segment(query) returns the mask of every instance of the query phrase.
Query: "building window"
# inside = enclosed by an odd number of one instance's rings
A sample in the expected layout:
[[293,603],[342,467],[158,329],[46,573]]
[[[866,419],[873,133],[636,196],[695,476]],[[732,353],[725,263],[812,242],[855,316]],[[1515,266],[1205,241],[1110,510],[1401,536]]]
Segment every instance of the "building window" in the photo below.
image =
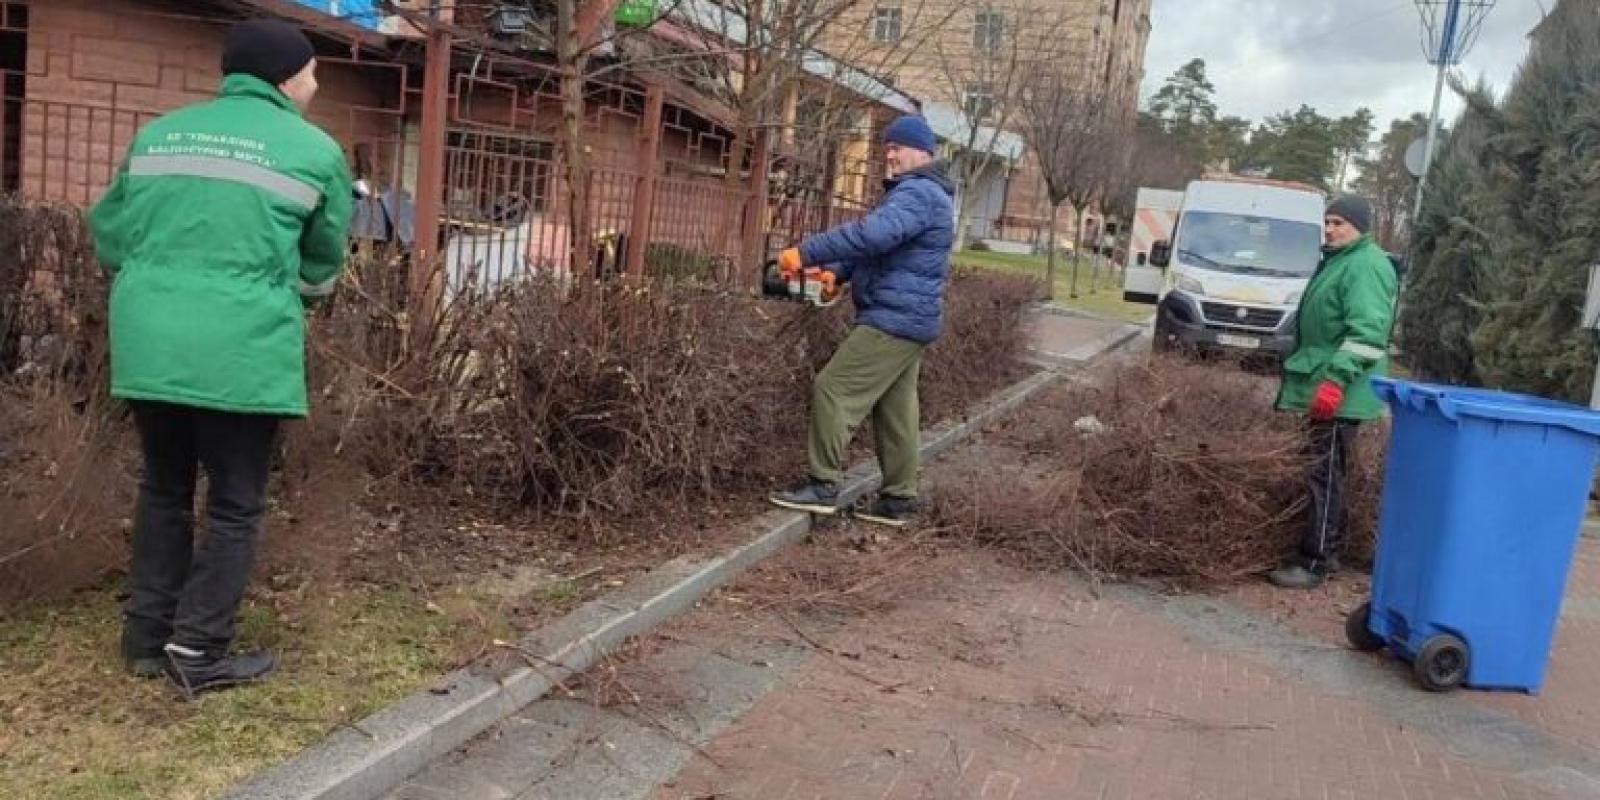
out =
[[973,43],[974,51],[991,54],[996,53],[1001,49],[1005,36],[1003,14],[997,11],[989,10],[977,11],[975,17]]
[[986,84],[977,83],[969,85],[963,95],[963,109],[966,115],[973,121],[981,121],[989,118],[994,112],[995,100],[992,87]]
[[896,43],[902,38],[903,13],[901,8],[897,6],[880,6],[874,9],[871,21],[871,40],[880,43]]
[[1113,15],[1113,25],[1115,26],[1120,20],[1120,13],[1122,6],[1122,0],[1115,0]]

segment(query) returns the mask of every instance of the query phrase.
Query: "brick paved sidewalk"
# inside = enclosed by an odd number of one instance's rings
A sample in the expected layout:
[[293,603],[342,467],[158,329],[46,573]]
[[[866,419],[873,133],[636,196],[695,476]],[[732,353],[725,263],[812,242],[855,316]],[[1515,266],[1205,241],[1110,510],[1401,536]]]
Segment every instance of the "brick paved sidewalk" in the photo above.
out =
[[[1096,601],[1077,579],[1026,575],[973,556],[978,566],[961,572],[937,595],[907,603],[886,618],[864,620],[826,639],[836,651],[861,653],[848,667],[898,689],[891,693],[841,668],[837,658],[814,658],[706,747],[705,752],[658,792],[656,798],[1088,798],[1511,798],[1599,796],[1579,786],[1595,766],[1555,737],[1490,710],[1474,694],[1427,695],[1411,687],[1405,670],[1323,640],[1301,637],[1225,603],[1192,598],[1165,599],[1117,588]],[[1551,698],[1522,699],[1548,706]]]

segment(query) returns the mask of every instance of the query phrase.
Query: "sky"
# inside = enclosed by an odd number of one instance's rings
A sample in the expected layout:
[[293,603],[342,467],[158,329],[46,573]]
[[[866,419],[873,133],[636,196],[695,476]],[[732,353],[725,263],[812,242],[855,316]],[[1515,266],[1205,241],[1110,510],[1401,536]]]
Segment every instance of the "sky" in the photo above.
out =
[[[1195,56],[1206,60],[1220,114],[1244,117],[1252,121],[1307,103],[1330,118],[1347,115],[1362,105],[1373,110],[1378,134],[1387,129],[1390,120],[1430,109],[1436,71],[1424,61],[1421,42],[1421,19],[1413,0],[1153,0],[1151,37],[1142,94],[1148,97],[1179,67]],[[1540,2],[1549,7],[1555,0],[1499,0],[1488,13],[1479,38],[1457,69],[1471,82],[1482,75],[1500,92],[1508,85],[1527,50],[1527,34],[1541,18]],[[1449,120],[1461,106],[1445,88],[1444,119]]]

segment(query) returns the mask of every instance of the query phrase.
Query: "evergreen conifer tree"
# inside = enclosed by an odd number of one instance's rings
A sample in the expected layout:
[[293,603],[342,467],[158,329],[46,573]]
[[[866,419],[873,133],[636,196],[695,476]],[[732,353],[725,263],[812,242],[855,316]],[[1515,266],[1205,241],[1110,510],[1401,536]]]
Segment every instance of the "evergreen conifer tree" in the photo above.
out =
[[1490,240],[1486,267],[1477,276],[1479,289],[1487,299],[1471,342],[1478,375],[1489,385],[1577,401],[1588,400],[1595,360],[1593,334],[1578,327],[1589,265],[1600,259],[1600,0],[1560,0],[1534,37],[1530,53],[1506,97],[1502,110],[1503,128],[1488,139],[1486,189],[1478,217]]

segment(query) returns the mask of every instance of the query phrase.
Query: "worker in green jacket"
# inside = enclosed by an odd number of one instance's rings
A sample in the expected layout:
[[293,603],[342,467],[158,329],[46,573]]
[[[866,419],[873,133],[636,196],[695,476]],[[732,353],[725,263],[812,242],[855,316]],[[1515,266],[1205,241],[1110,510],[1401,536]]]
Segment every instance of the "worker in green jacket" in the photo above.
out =
[[1338,196],[1325,213],[1324,258],[1302,295],[1297,316],[1297,345],[1284,364],[1277,408],[1308,417],[1310,469],[1310,500],[1307,524],[1294,560],[1268,575],[1273,584],[1287,588],[1312,588],[1321,584],[1335,568],[1346,525],[1345,490],[1349,460],[1360,423],[1380,417],[1384,407],[1371,386],[1371,378],[1386,374],[1398,278],[1390,260],[1371,235],[1372,211],[1370,204],[1357,196]]
[[[351,179],[340,145],[301,116],[318,89],[313,46],[300,30],[281,21],[253,20],[236,25],[227,36],[218,98],[161,116],[136,134],[125,163],[89,217],[100,259],[113,277],[110,305],[112,394],[130,402],[141,438],[144,467],[136,511],[130,583],[121,652],[130,671],[149,678],[165,673],[189,694],[260,679],[276,666],[270,652],[232,654],[235,619],[249,577],[264,509],[272,449],[280,420],[307,414],[304,300],[329,294],[344,264],[352,199]],[[194,497],[198,470],[208,476],[208,537],[200,550],[193,549]]]

